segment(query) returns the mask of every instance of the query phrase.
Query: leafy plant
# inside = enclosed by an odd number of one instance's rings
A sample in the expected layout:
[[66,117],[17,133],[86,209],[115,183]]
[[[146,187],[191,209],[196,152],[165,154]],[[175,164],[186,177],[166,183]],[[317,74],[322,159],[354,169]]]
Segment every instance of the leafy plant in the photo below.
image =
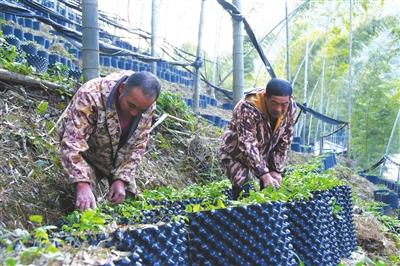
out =
[[[162,91],[157,100],[157,109],[162,113],[167,113],[174,116],[182,119],[188,122],[189,129],[193,131],[195,127],[195,123],[196,119],[182,99],[180,94],[170,92],[166,91]],[[172,120],[166,120],[165,124],[169,127],[173,127],[176,124],[180,123]]]
[[9,266],[15,266],[17,263],[15,259],[10,257],[6,259],[6,265]]
[[172,145],[168,139],[163,136],[163,135],[158,132],[155,137],[155,141],[157,142],[159,148],[164,150],[168,150],[172,148]]
[[31,215],[29,218],[30,221],[37,224],[41,225],[43,221],[43,216],[39,215]]
[[[69,68],[61,63],[57,62],[56,64],[50,67],[46,73],[42,73],[40,74],[40,78],[46,80],[59,84],[60,84],[64,87],[69,88],[74,88],[76,81],[71,78],[68,76]],[[69,91],[58,89],[57,88],[57,92],[61,95],[72,96],[72,93]]]
[[43,114],[47,111],[49,104],[47,101],[41,101],[38,105],[36,110],[37,110],[38,113],[42,115]]
[[3,65],[7,62],[11,63],[15,61],[18,56],[17,48],[14,46],[0,46],[0,56],[1,54],[0,61],[0,66],[5,66]]
[[341,219],[341,216],[339,215],[342,211],[342,207],[337,203],[336,198],[333,198],[332,203],[332,210],[333,214],[336,218]]
[[100,207],[97,211],[90,209],[86,210],[82,213],[75,211],[66,217],[66,219],[69,225],[65,224],[63,225],[62,230],[66,232],[70,232],[75,235],[83,236],[89,232],[97,232],[102,230],[106,220],[112,218],[108,215],[102,213]]
[[223,199],[221,198],[215,198],[217,199],[210,200],[208,199],[204,200],[199,204],[190,204],[186,206],[185,211],[189,213],[197,212],[202,211],[208,211],[213,210],[226,208],[226,206]]
[[[11,45],[6,44],[5,40],[0,35],[0,67],[10,71],[24,75],[29,75],[33,73],[33,68],[27,64],[26,60],[23,59],[22,62],[17,62],[18,57],[20,56],[18,51],[16,47]],[[24,53],[22,53],[22,58],[24,55]]]

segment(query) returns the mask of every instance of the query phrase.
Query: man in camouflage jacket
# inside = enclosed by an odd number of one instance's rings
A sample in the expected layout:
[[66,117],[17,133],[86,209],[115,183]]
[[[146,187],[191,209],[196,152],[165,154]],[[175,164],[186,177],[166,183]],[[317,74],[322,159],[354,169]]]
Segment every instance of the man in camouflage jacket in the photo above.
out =
[[76,207],[82,210],[90,208],[96,208],[96,201],[92,190],[94,182],[99,179],[107,178],[110,185],[108,198],[111,202],[120,203],[125,200],[126,191],[136,194],[135,171],[145,151],[157,98],[160,92],[160,84],[156,77],[148,72],[142,72],[134,73],[130,71],[114,73],[104,78],[97,78],[89,81],[79,88],[66,111],[59,128],[61,160],[63,166],[66,171],[69,182],[75,185],[76,191]]
[[287,155],[287,152],[290,147],[293,128],[295,121],[296,105],[291,96],[292,90],[290,83],[285,80],[274,78],[267,85],[266,89],[259,89],[248,94],[235,106],[229,128],[225,132],[220,150],[220,160],[232,184],[232,191],[234,198],[238,197],[248,180],[249,171],[260,180],[260,188],[270,185],[278,187],[282,178],[281,176]]

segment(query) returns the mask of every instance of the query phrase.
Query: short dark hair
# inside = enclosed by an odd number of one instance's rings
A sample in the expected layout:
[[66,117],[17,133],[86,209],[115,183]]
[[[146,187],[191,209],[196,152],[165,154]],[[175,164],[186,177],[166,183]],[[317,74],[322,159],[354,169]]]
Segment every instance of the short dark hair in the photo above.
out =
[[266,92],[267,96],[291,96],[292,94],[292,88],[291,84],[287,80],[276,78],[272,78],[267,84],[266,88]]
[[155,97],[155,99],[157,99],[159,95],[161,90],[161,86],[159,81],[158,78],[151,73],[146,71],[140,71],[142,72],[137,72],[129,76],[127,80],[125,81],[124,88],[127,92],[130,92],[133,88],[138,87],[141,89],[145,97]]

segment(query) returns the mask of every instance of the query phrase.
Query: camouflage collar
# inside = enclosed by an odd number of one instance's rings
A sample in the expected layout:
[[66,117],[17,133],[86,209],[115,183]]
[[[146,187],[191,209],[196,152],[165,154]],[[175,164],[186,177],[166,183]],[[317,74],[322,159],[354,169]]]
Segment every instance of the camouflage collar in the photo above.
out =
[[128,77],[127,75],[124,75],[116,82],[111,91],[107,99],[106,105],[106,109],[110,109],[111,108],[114,101],[115,95],[118,88]]

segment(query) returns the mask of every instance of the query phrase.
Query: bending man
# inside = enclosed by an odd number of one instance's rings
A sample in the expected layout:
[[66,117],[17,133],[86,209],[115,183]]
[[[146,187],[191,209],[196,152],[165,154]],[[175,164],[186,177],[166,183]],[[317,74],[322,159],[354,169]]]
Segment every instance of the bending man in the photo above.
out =
[[110,185],[108,199],[114,203],[123,203],[127,191],[136,195],[135,171],[141,160],[147,145],[152,118],[161,87],[157,78],[148,72],[141,72],[135,73],[128,71],[119,73],[114,73],[104,78],[97,78],[89,81],[79,88],[66,112],[59,129],[60,140],[61,161],[68,176],[68,181],[76,187],[76,207],[81,210],[96,208],[96,201],[93,192],[94,181],[104,178],[108,179]]
[[225,132],[222,146],[220,150],[220,160],[232,184],[233,197],[237,198],[248,180],[250,170],[260,181],[260,185],[261,189],[269,185],[279,187],[282,177],[283,166],[287,156],[287,152],[290,147],[295,119],[296,107],[295,103],[291,96],[292,94],[292,88],[289,82],[285,80],[274,78],[268,82],[266,89],[259,89],[248,94],[235,106],[229,128]]

